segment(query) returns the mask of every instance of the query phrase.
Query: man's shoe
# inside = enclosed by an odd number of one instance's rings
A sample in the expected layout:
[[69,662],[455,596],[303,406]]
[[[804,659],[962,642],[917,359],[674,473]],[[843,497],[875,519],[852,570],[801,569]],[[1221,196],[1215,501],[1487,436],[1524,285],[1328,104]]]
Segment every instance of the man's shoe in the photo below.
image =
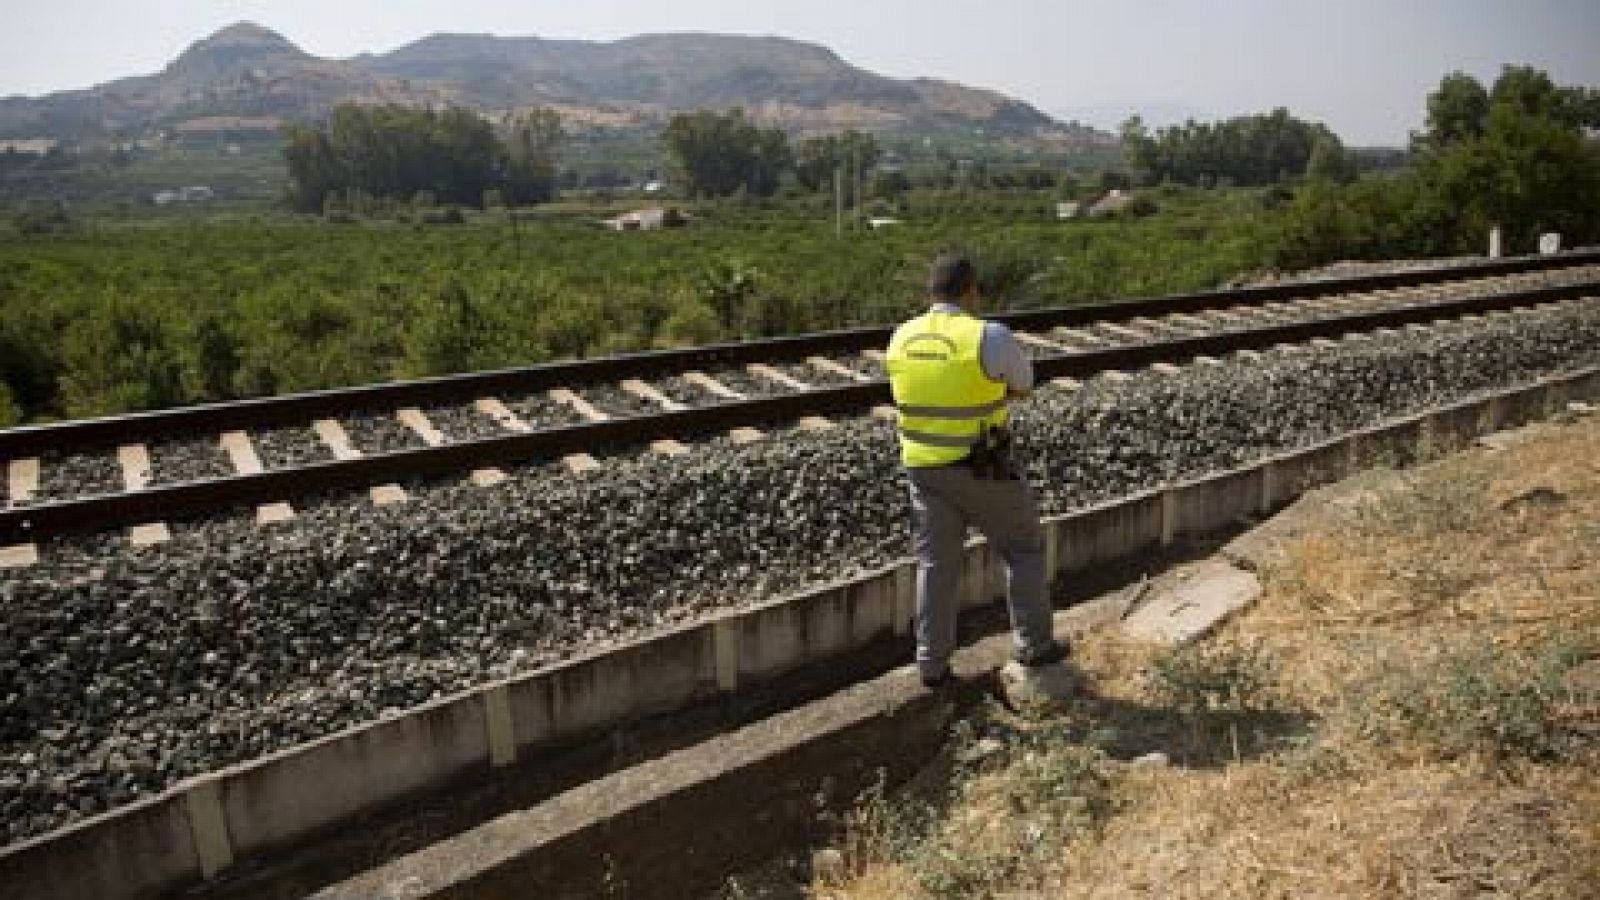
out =
[[952,671],[947,668],[938,675],[932,676],[925,674],[920,675],[922,685],[929,690],[940,690],[955,684],[957,680]]
[[1017,661],[1026,668],[1039,668],[1063,662],[1069,657],[1070,649],[1067,643],[1058,640],[1053,642],[1048,649],[1025,658],[1018,654]]

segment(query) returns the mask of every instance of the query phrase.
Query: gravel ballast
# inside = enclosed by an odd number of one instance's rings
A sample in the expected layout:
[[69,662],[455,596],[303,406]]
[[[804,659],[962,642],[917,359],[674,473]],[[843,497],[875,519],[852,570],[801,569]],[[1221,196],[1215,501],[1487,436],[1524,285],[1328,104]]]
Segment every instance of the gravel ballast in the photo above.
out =
[[263,465],[268,469],[292,468],[312,463],[332,461],[334,457],[330,449],[308,425],[250,431],[249,436]]
[[670,376],[672,377],[652,379],[650,383],[665,396],[684,406],[692,407],[708,405],[718,402],[718,398],[701,385],[689,381],[680,376]]
[[647,415],[663,411],[663,407],[657,403],[643,398],[624,389],[619,385],[604,385],[586,389],[580,393],[596,410],[613,418]]
[[345,416],[339,420],[355,449],[366,455],[372,455],[418,449],[426,446],[424,439],[415,431],[398,420],[392,411],[373,411],[367,413]]
[[191,440],[159,442],[150,446],[151,468],[151,484],[162,485],[228,477],[235,474],[230,460],[218,441],[212,438],[200,438]]
[[124,476],[115,448],[105,448],[94,452],[69,455],[46,453],[40,457],[40,481],[31,503],[42,504],[104,494],[118,493],[124,490]]
[[745,369],[735,368],[727,368],[709,372],[710,377],[722,385],[747,399],[754,399],[774,396],[792,392],[788,388],[774,380],[752,374]]
[[[908,552],[907,507],[890,426],[864,417],[824,431],[792,430],[749,445],[709,441],[685,457],[613,457],[602,471],[575,478],[558,466],[522,469],[511,481],[486,491],[455,480],[413,488],[409,503],[377,509],[360,497],[308,507],[294,521],[263,530],[242,518],[201,523],[170,544],[127,553],[108,541],[101,552],[47,554],[39,566],[0,572],[0,823],[0,840],[16,841],[158,791],[186,778],[287,747],[605,642],[876,566]],[[1600,310],[1591,303],[1362,340],[1186,369],[1177,377],[1142,371],[1127,381],[1095,379],[1076,391],[1047,389],[1018,406],[1017,426],[1045,512],[1061,512],[1179,478],[1223,469],[1394,416],[1600,359]]]
[[502,436],[509,433],[495,420],[472,405],[449,404],[425,407],[421,410],[430,423],[441,432],[447,442],[470,441]]
[[577,424],[583,421],[581,416],[570,406],[553,399],[545,392],[505,398],[505,404],[509,410],[522,419],[524,423],[533,428],[543,428]]

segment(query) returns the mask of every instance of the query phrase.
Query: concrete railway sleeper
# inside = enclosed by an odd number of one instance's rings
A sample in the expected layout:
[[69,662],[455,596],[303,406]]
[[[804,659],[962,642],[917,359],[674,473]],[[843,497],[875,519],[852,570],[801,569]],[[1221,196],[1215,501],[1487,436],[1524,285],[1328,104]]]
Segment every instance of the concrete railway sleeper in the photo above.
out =
[[[610,765],[590,753],[590,772],[641,758],[640,722],[689,729],[694,709],[718,708],[763,687],[888,646],[877,666],[901,657],[906,620],[903,509],[887,424],[845,417],[832,428],[743,445],[717,440],[690,457],[637,456],[584,480],[557,473],[507,482],[504,497],[457,486],[420,487],[408,503],[376,512],[356,502],[308,511],[262,538],[249,523],[216,522],[194,537],[131,554],[48,555],[35,567],[0,573],[7,632],[30,676],[0,672],[0,689],[19,692],[17,727],[0,738],[0,809],[17,845],[0,852],[0,881],[30,896],[127,896],[188,889],[217,896],[246,896],[298,871],[297,891],[351,875],[251,863],[328,841],[326,828],[443,787],[493,780],[495,770],[548,774],[599,739]],[[1281,505],[1309,484],[1379,460],[1402,462],[1600,393],[1600,309],[1578,300],[1322,345],[1305,344],[1161,372],[1149,369],[1043,390],[1017,412],[1052,534],[1049,568],[1065,576]],[[993,598],[997,568],[980,542],[970,549],[966,595],[976,607]],[[127,807],[48,835],[42,832],[95,809]],[[83,642],[86,624],[105,629],[105,639]],[[607,651],[598,642],[634,638]]]
[[[541,459],[562,459],[574,474],[596,471],[600,449],[637,444],[665,454],[682,454],[694,437],[733,430],[747,439],[774,422],[797,421],[809,427],[826,427],[830,416],[886,403],[885,383],[864,373],[872,353],[862,353],[862,363],[813,356],[796,365],[757,363],[710,372],[690,371],[663,381],[660,390],[641,377],[580,390],[563,387],[507,404],[486,396],[469,405],[400,408],[390,412],[346,413],[308,423],[324,461],[307,463],[292,454],[284,467],[220,475],[221,440],[166,440],[157,459],[175,458],[182,472],[212,476],[175,484],[143,458],[143,474],[118,495],[113,489],[88,497],[63,496],[60,488],[0,510],[0,547],[41,543],[58,534],[132,524],[136,544],[165,541],[164,517],[206,515],[222,509],[294,502],[295,493],[368,487],[377,506],[405,501],[404,480],[470,473],[475,485],[500,484],[504,467]],[[1096,334],[1077,329],[1056,329],[1049,340],[1022,331],[1043,377],[1086,377],[1103,370],[1120,370],[1394,325],[1413,325],[1436,318],[1512,308],[1519,304],[1583,296],[1600,284],[1600,266],[1584,265],[1453,282],[1446,291],[1431,285],[1400,287],[1350,296],[1317,296],[1260,308],[1228,307],[1204,313],[1211,329],[1195,328],[1192,315],[1170,328],[1157,319],[1135,318],[1127,325],[1099,323]],[[96,458],[91,454],[54,459],[20,458],[50,477]],[[37,550],[8,557],[13,565],[37,558]],[[266,524],[283,520],[276,515],[257,518]]]

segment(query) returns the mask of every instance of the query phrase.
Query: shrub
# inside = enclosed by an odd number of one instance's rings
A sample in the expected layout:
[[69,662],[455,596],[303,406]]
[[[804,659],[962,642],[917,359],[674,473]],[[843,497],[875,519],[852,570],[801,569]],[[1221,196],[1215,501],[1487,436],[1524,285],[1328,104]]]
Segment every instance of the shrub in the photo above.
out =
[[1493,511],[1487,499],[1489,478],[1483,471],[1457,465],[1451,467],[1449,478],[1412,478],[1400,485],[1384,489],[1357,506],[1355,522],[1359,533],[1373,536],[1392,535],[1424,538],[1446,536],[1479,528]]
[[[872,864],[900,865],[926,896],[948,899],[985,896],[1038,881],[1048,871],[1063,844],[1099,826],[1111,812],[1112,778],[1104,755],[1097,749],[1071,742],[1067,724],[1046,720],[1014,733],[1002,751],[957,766],[948,795],[932,803],[889,798],[882,781],[865,791],[845,821],[845,868],[856,875]],[[957,760],[970,759],[975,741],[972,725],[962,722],[953,741]],[[946,820],[943,815],[956,810],[982,811],[975,819]]]
[[1218,644],[1197,642],[1178,646],[1153,658],[1150,670],[1150,689],[1157,699],[1190,714],[1203,714],[1215,711],[1243,712],[1264,709],[1269,703],[1275,682],[1275,662],[1256,644]]
[[696,276],[696,285],[699,296],[712,309],[725,332],[731,334],[740,333],[742,314],[757,291],[762,276],[760,271],[743,260],[735,258],[716,262],[701,270]]
[[1124,215],[1129,218],[1144,218],[1155,214],[1160,211],[1155,201],[1143,193],[1134,197],[1123,211]]
[[1102,751],[1071,742],[1064,724],[1055,723],[1022,732],[1001,758],[982,771],[964,773],[959,782],[957,808],[985,809],[982,831],[954,821],[916,848],[906,863],[921,888],[936,898],[963,898],[989,895],[997,890],[1030,885],[1046,872],[1067,842],[1098,827],[1111,812],[1111,778]]
[[61,204],[40,204],[34,203],[26,205],[13,216],[12,224],[20,234],[35,236],[73,234],[83,230],[83,221],[72,214]]
[[1585,656],[1567,641],[1550,639],[1530,654],[1507,654],[1483,638],[1459,648],[1439,648],[1421,658],[1386,658],[1374,678],[1353,692],[1351,714],[1358,733],[1379,746],[1408,740],[1427,755],[1447,759],[1479,754],[1494,760],[1559,758],[1569,746],[1558,713],[1570,692],[1563,678]]

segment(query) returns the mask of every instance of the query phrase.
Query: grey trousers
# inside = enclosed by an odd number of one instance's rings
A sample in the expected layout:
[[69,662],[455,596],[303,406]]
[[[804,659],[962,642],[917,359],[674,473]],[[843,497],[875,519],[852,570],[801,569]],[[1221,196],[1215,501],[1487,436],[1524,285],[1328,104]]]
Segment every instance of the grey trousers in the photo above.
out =
[[958,591],[968,524],[976,526],[1006,563],[1008,608],[1019,659],[1031,659],[1048,650],[1053,643],[1051,606],[1046,595],[1043,536],[1034,491],[1025,479],[1009,480],[977,479],[965,465],[906,469],[914,518],[914,545],[919,567],[916,584],[916,662],[923,676],[937,677],[946,670],[955,647],[960,600]]

